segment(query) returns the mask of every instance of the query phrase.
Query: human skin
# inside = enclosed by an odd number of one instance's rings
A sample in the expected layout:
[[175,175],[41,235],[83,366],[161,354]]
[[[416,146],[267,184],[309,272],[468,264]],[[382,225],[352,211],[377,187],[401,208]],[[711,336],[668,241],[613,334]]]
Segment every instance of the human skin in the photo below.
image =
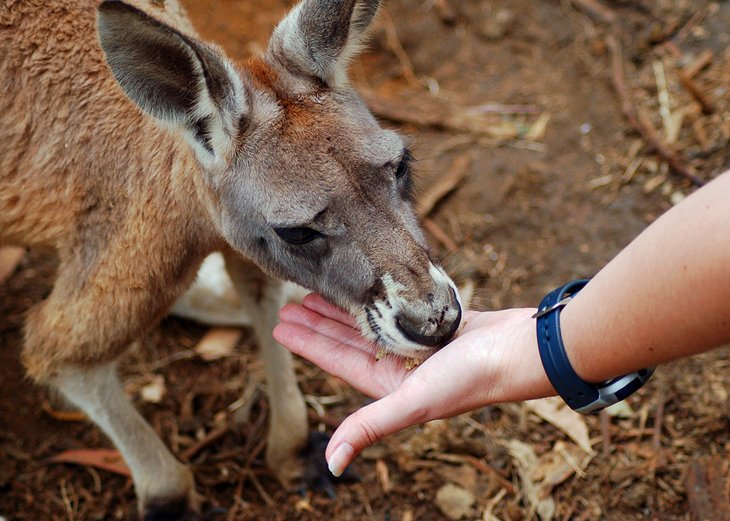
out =
[[[576,373],[589,382],[599,382],[644,368],[712,349],[730,341],[730,172],[726,172],[661,216],[602,269],[561,312],[561,329],[566,351]],[[402,360],[393,357],[375,362],[377,347],[358,334],[352,317],[317,295],[308,295],[301,304],[289,304],[280,311],[281,322],[273,332],[278,342],[377,400],[347,417],[331,438],[325,455],[331,471],[337,476],[365,448],[385,436],[426,421],[449,417],[490,404],[546,397],[556,394],[544,371],[538,354],[534,309],[527,308],[485,312],[467,311],[463,326],[456,338],[413,371],[407,371]]]

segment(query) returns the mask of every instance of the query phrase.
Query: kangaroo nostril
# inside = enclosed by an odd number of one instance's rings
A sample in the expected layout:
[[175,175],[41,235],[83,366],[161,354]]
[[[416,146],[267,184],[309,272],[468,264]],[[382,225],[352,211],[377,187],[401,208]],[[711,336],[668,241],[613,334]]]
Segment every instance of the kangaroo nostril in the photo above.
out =
[[462,310],[458,300],[454,297],[453,305],[456,309],[456,317],[452,320],[444,321],[442,316],[438,322],[432,318],[427,320],[428,327],[424,327],[424,323],[421,321],[414,320],[404,314],[400,314],[396,319],[396,325],[399,331],[409,340],[416,343],[427,346],[437,348],[443,347],[453,336],[457,330],[461,322]]
[[417,324],[406,317],[402,315],[396,318],[396,325],[398,329],[405,337],[413,342],[431,347],[435,347],[439,345],[441,338],[437,335],[426,335],[421,332]]

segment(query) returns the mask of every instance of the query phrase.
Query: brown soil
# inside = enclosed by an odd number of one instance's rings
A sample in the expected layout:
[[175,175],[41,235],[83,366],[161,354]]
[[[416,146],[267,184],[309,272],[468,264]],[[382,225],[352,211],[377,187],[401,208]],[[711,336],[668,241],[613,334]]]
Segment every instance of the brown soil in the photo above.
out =
[[[476,282],[475,307],[486,309],[536,304],[544,293],[564,281],[593,274],[654,219],[692,189],[691,184],[666,166],[624,118],[612,81],[608,35],[613,32],[622,43],[626,83],[633,100],[689,168],[706,181],[730,166],[730,107],[730,3],[705,1],[603,2],[617,19],[613,29],[594,12],[574,7],[597,3],[548,0],[438,1],[388,0],[368,53],[352,66],[352,75],[382,120],[412,137],[422,194],[455,168],[456,158],[468,156],[466,180],[433,209],[433,243],[457,278]],[[477,498],[467,519],[534,520],[524,478],[505,446],[511,440],[523,441],[542,457],[559,441],[573,445],[564,433],[528,412],[523,404],[490,407],[449,421],[412,428],[373,447],[356,463],[360,483],[338,486],[336,499],[281,490],[261,461],[268,405],[260,394],[247,421],[205,447],[191,460],[201,492],[214,503],[228,508],[227,519],[445,520],[436,503],[437,492],[445,483],[457,483]],[[633,411],[627,418],[586,419],[595,453],[580,476],[573,474],[552,490],[557,519],[610,520],[691,519],[685,478],[692,463],[730,459],[728,394],[730,366],[727,349],[661,367],[650,384],[628,401]],[[47,393],[24,380],[18,360],[23,313],[48,292],[54,261],[31,252],[0,290],[0,513],[9,520],[136,519],[133,489],[127,478],[92,469],[48,463],[48,457],[67,449],[111,446],[102,434],[88,423],[57,421],[41,409]],[[125,364],[125,382],[132,392],[156,373],[163,376],[168,390],[160,404],[138,402],[139,408],[178,455],[217,426],[217,415],[239,397],[251,372],[258,370],[251,336],[246,334],[236,355],[213,363],[174,354],[190,349],[206,329],[170,318],[137,345]],[[189,10],[198,30],[238,59],[263,48],[270,30],[291,3],[287,0],[188,1]],[[321,405],[312,409],[314,425],[326,430],[366,402],[365,398],[304,362],[297,363],[303,390]],[[487,104],[517,105],[516,113],[484,115],[481,134],[425,119],[435,113],[464,122],[466,108]],[[709,48],[714,59],[693,78],[713,107],[708,115],[680,82],[677,71]],[[673,114],[686,111],[679,133],[668,136],[659,109],[665,91]],[[543,134],[537,124],[541,114],[550,115]],[[661,70],[666,78],[666,92],[656,80]],[[717,479],[728,481],[726,469]]]

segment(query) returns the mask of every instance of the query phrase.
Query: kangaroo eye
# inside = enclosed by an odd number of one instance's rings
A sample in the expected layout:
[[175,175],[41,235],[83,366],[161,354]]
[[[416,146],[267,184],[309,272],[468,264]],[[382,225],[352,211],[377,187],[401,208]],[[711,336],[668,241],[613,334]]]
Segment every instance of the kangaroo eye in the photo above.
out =
[[395,175],[396,179],[400,179],[408,173],[410,164],[412,157],[409,151],[406,150],[403,155],[399,164],[396,170]]
[[311,228],[305,227],[295,227],[291,228],[274,228],[275,233],[286,242],[293,245],[302,245],[310,242],[320,237],[323,237],[323,234]]

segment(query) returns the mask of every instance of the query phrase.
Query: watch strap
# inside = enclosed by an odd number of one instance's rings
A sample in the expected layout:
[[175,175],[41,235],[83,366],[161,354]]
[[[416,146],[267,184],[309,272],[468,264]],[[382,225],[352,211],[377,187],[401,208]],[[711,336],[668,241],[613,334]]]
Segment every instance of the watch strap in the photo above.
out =
[[550,381],[557,392],[573,410],[579,410],[597,401],[601,395],[597,387],[583,380],[574,370],[568,358],[562,339],[560,325],[560,309],[569,302],[573,295],[585,286],[589,282],[588,278],[571,282],[560,287],[547,294],[541,301],[538,311],[534,316],[537,320],[537,330],[539,351],[543,366]]
[[590,280],[580,279],[569,283],[554,290],[544,297],[537,311],[533,316],[536,320],[539,352],[546,375],[556,391],[573,410],[583,414],[599,411],[624,399],[640,388],[653,374],[654,368],[643,369],[636,372],[614,378],[599,384],[592,384],[582,379],[572,367],[563,343],[560,324],[560,313],[563,307],[569,303],[575,294],[583,288]]

